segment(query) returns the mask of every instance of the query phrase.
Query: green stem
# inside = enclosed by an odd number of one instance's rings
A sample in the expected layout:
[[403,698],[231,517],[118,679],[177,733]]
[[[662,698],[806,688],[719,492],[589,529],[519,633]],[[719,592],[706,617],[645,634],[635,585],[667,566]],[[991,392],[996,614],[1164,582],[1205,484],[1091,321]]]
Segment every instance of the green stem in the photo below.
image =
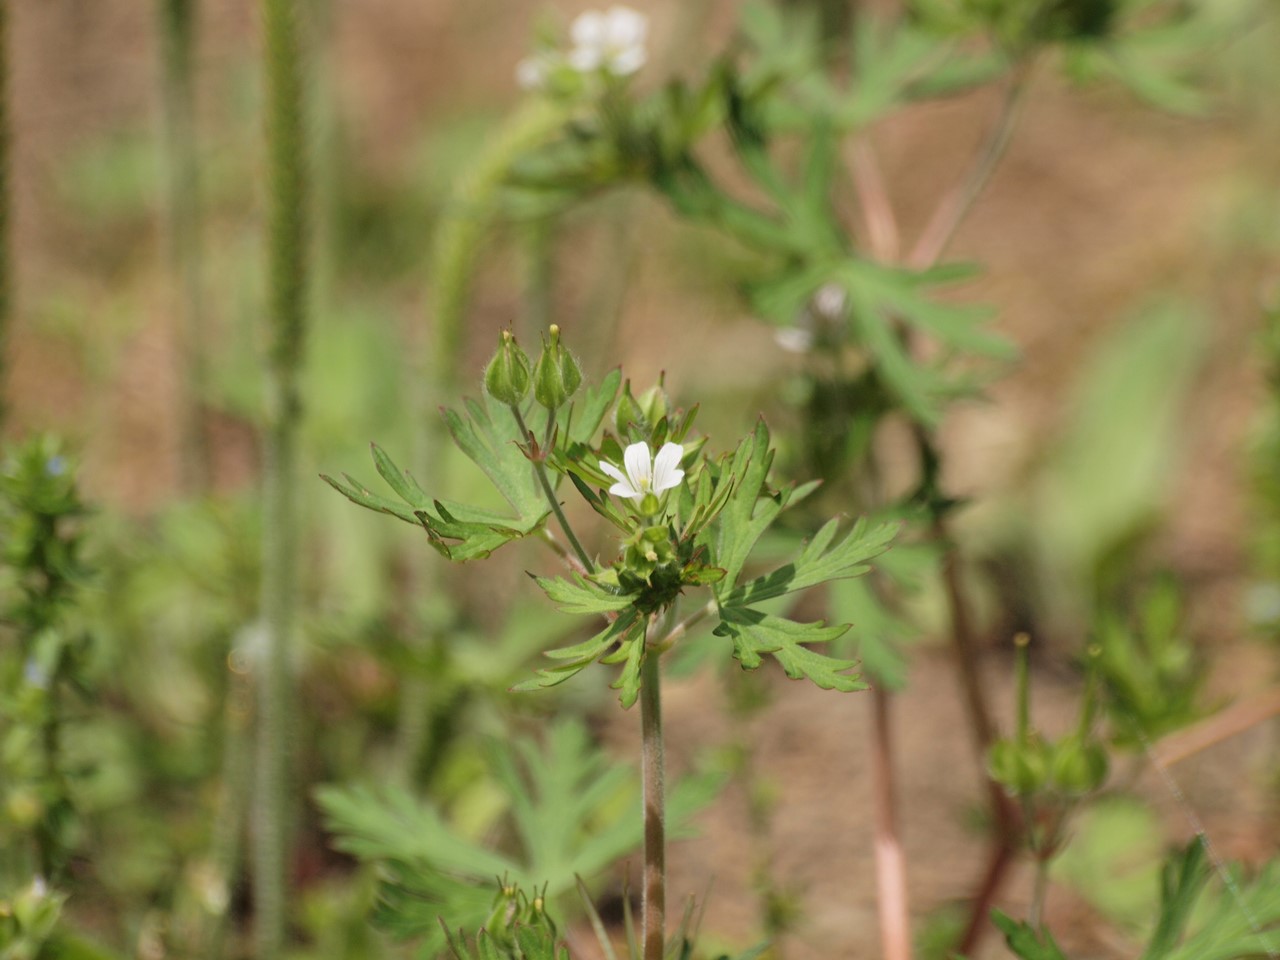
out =
[[281,955],[285,937],[289,818],[288,753],[291,691],[290,660],[296,617],[297,498],[294,491],[301,404],[299,380],[307,308],[306,180],[300,35],[296,0],[263,0],[262,9],[266,53],[267,141],[269,183],[269,321],[271,330],[267,372],[268,411],[264,463],[264,516],[262,602],[267,638],[259,672],[254,854],[255,933],[257,960],[275,960]]
[[202,404],[206,379],[202,331],[203,326],[198,162],[195,133],[195,100],[193,67],[197,13],[196,0],[158,0],[162,51],[162,91],[165,149],[168,171],[168,244],[175,291],[182,396],[180,402],[180,463],[183,488],[189,494],[207,493],[211,470],[208,447],[204,441]]
[[641,699],[644,831],[644,895],[642,921],[643,935],[643,960],[663,960],[665,948],[665,814],[664,749],[662,726],[660,674],[660,658],[656,651],[646,648],[641,669]]
[[[562,529],[579,560],[588,573],[594,573],[595,569],[594,564],[576,536],[565,515],[548,476],[544,462],[536,457],[533,461],[535,471],[546,498]],[[517,406],[513,405],[510,408],[524,439],[529,439],[532,435]]]

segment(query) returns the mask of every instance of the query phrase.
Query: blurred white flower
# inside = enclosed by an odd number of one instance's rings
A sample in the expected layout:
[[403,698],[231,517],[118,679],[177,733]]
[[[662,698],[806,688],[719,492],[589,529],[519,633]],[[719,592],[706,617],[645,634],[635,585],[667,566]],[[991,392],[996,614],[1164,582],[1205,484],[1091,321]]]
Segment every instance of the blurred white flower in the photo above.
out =
[[842,286],[832,283],[828,283],[819,288],[814,294],[812,299],[811,308],[821,318],[827,320],[837,320],[842,318],[846,311],[847,303],[847,294]]
[[605,11],[588,11],[577,17],[571,25],[571,35],[574,46],[568,55],[568,62],[576,71],[587,72],[601,69],[618,76],[634,74],[645,62],[647,57],[645,46],[648,26],[645,15],[624,6],[615,6]]
[[546,84],[550,70],[554,63],[545,55],[537,55],[520,60],[516,68],[516,79],[520,88],[531,91],[542,89]]
[[774,334],[776,343],[785,350],[794,353],[806,353],[812,348],[814,339],[812,331],[799,327],[789,327],[776,330]]
[[642,441],[628,446],[624,452],[625,475],[618,467],[605,461],[600,461],[600,467],[609,476],[617,481],[608,491],[615,496],[639,500],[644,498],[648,493],[659,494],[680,484],[684,477],[684,471],[678,467],[684,454],[682,445],[670,442],[664,444],[656,456],[651,458],[649,445]]

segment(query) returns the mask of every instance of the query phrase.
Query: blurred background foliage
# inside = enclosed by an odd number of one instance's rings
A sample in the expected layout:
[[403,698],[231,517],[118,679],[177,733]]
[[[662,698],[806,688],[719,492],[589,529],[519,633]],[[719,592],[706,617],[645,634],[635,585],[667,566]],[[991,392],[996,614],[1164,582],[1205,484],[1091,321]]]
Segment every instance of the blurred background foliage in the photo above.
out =
[[[36,665],[68,664],[63,776],[10,766],[31,748],[5,745],[5,835],[48,834],[54,893],[27,890],[31,854],[8,849],[1,874],[31,944],[50,936],[58,909],[74,918],[52,956],[242,956],[250,912],[244,866],[252,671],[261,652],[258,474],[264,301],[262,98],[255,5],[245,1],[198,4],[193,125],[201,216],[204,378],[183,379],[177,292],[167,265],[159,33],[150,4],[50,0],[10,6],[14,315],[6,347],[7,442],[55,430],[68,448],[27,448],[37,466],[65,456],[78,477],[76,607],[56,632],[19,647],[20,619],[6,614],[2,668],[7,699]],[[995,327],[1022,356],[941,426],[947,489],[964,499],[957,520],[995,699],[1009,699],[1008,639],[1020,629],[1035,635],[1045,726],[1071,724],[1082,639],[1101,647],[1101,671],[1138,746],[1273,678],[1280,605],[1280,206],[1277,22],[1241,0],[1185,3],[1192,26],[1158,32],[1133,51],[1071,39],[1057,52],[1067,71],[1036,73],[1009,157],[955,242],[955,256],[985,269],[944,303],[995,305]],[[572,628],[523,589],[540,558],[520,546],[483,580],[438,571],[438,596],[407,590],[425,546],[412,530],[358,512],[317,480],[299,485],[303,613],[294,773],[301,790],[292,873],[295,954],[318,959],[399,956],[404,950],[365,924],[387,870],[414,856],[349,799],[376,782],[381,815],[431,818],[406,830],[415,837],[449,836],[463,850],[498,847],[493,872],[544,866],[518,878],[572,892],[573,870],[586,871],[607,912],[626,897],[621,872],[605,870],[632,842],[618,824],[627,789],[601,790],[592,857],[567,838],[547,868],[527,844],[546,827],[512,806],[511,778],[542,773],[551,796],[573,795],[575,766],[540,759],[588,742],[626,756],[632,717],[613,718],[607,690],[509,698],[536,653]],[[366,440],[406,454],[421,439],[428,314],[443,280],[430,274],[441,225],[468,216],[461,187],[518,102],[514,71],[544,17],[559,30],[582,6],[505,0],[318,2],[306,22],[315,54],[308,112],[316,136],[313,313],[305,375],[304,474],[367,472]],[[541,301],[596,372],[622,362],[639,388],[665,377],[676,401],[703,403],[698,426],[724,449],[760,414],[792,427],[819,413],[823,397],[803,394],[800,360],[781,350],[740,293],[767,259],[679,220],[656,198],[634,188],[594,199],[551,221],[497,219],[483,230],[455,378],[471,394],[499,329],[535,330]],[[873,897],[863,795],[831,800],[865,760],[861,704],[802,698],[777,678],[704,677],[691,673],[671,704],[675,763],[689,774],[702,837],[673,852],[675,887],[700,892],[714,872],[707,942],[743,949],[762,932],[755,896],[771,897],[802,958],[871,941]],[[943,601],[927,545],[894,551],[885,574],[911,588],[903,622],[880,621],[862,580],[832,589],[832,615],[865,624],[865,665],[901,692],[903,791],[916,911],[944,919],[982,845],[965,818],[975,785],[954,759],[965,748],[943,650]],[[1186,835],[1159,782],[1137,771],[1085,817],[1054,871],[1082,951],[1121,957],[1155,925],[1158,864],[1167,842]],[[980,91],[901,112],[873,130],[903,223],[918,228],[992,110]],[[1232,859],[1275,855],[1274,747],[1255,734],[1193,761],[1185,790]],[[732,32],[737,4],[650,2],[654,51],[687,78]],[[204,491],[184,489],[181,409],[194,402],[211,466]],[[437,447],[434,471],[447,497],[474,484],[466,459]],[[6,702],[7,738],[44,723],[40,704]],[[945,29],[963,3],[918,3],[921,28]],[[876,438],[893,485],[909,443],[890,431]],[[773,881],[726,876],[750,857],[776,863]],[[805,829],[815,817],[850,834],[828,851]],[[1142,17],[1146,3],[1102,3],[1089,9]],[[817,2],[822,23],[840,23],[846,4]],[[465,924],[488,908],[484,894],[454,922]],[[1192,72],[1162,69],[1191,47]],[[743,831],[771,834],[746,852]],[[728,167],[723,144],[707,162]]]

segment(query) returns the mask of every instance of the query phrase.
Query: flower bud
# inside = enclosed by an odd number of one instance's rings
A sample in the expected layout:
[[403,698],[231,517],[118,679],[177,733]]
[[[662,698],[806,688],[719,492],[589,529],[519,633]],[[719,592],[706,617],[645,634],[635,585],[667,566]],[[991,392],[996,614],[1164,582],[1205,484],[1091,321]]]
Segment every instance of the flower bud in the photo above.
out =
[[582,381],[580,368],[571,353],[561,345],[559,327],[553,324],[550,328],[550,341],[545,342],[533,372],[534,394],[538,403],[551,410],[559,408],[576,392]]
[[624,386],[615,411],[615,426],[619,435],[625,438],[629,438],[634,427],[639,433],[647,436],[648,426],[644,411],[632,394],[629,379]]
[[1109,768],[1108,756],[1101,744],[1072,735],[1063,739],[1053,750],[1049,768],[1049,781],[1053,788],[1066,796],[1078,796],[1090,793],[1100,788],[1107,776]]
[[667,414],[667,400],[665,392],[661,384],[658,384],[643,393],[637,401],[647,422],[653,426]]
[[1004,738],[993,744],[988,752],[987,765],[990,776],[1012,796],[1028,796],[1040,791],[1046,782],[1048,761],[1044,747],[1038,740],[1022,742]]
[[498,350],[488,365],[485,375],[485,385],[488,392],[496,401],[512,406],[521,403],[527,395],[530,387],[530,359],[519,346],[510,331],[503,330]]

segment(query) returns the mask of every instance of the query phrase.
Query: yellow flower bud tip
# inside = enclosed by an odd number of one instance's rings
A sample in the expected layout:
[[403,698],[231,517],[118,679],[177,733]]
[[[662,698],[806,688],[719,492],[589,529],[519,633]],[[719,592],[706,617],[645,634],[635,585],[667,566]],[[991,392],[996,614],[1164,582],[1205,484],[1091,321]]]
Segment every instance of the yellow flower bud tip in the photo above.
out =
[[549,331],[550,335],[553,341],[558,339],[560,335],[560,329],[558,324],[550,324]]
[[1015,636],[1014,641],[1015,645],[1020,648],[1025,648],[1029,646],[1030,642],[1030,635],[1024,632],[1020,632]]
[[510,330],[504,329],[501,333],[501,342],[504,344],[509,342],[513,340],[513,335]]

